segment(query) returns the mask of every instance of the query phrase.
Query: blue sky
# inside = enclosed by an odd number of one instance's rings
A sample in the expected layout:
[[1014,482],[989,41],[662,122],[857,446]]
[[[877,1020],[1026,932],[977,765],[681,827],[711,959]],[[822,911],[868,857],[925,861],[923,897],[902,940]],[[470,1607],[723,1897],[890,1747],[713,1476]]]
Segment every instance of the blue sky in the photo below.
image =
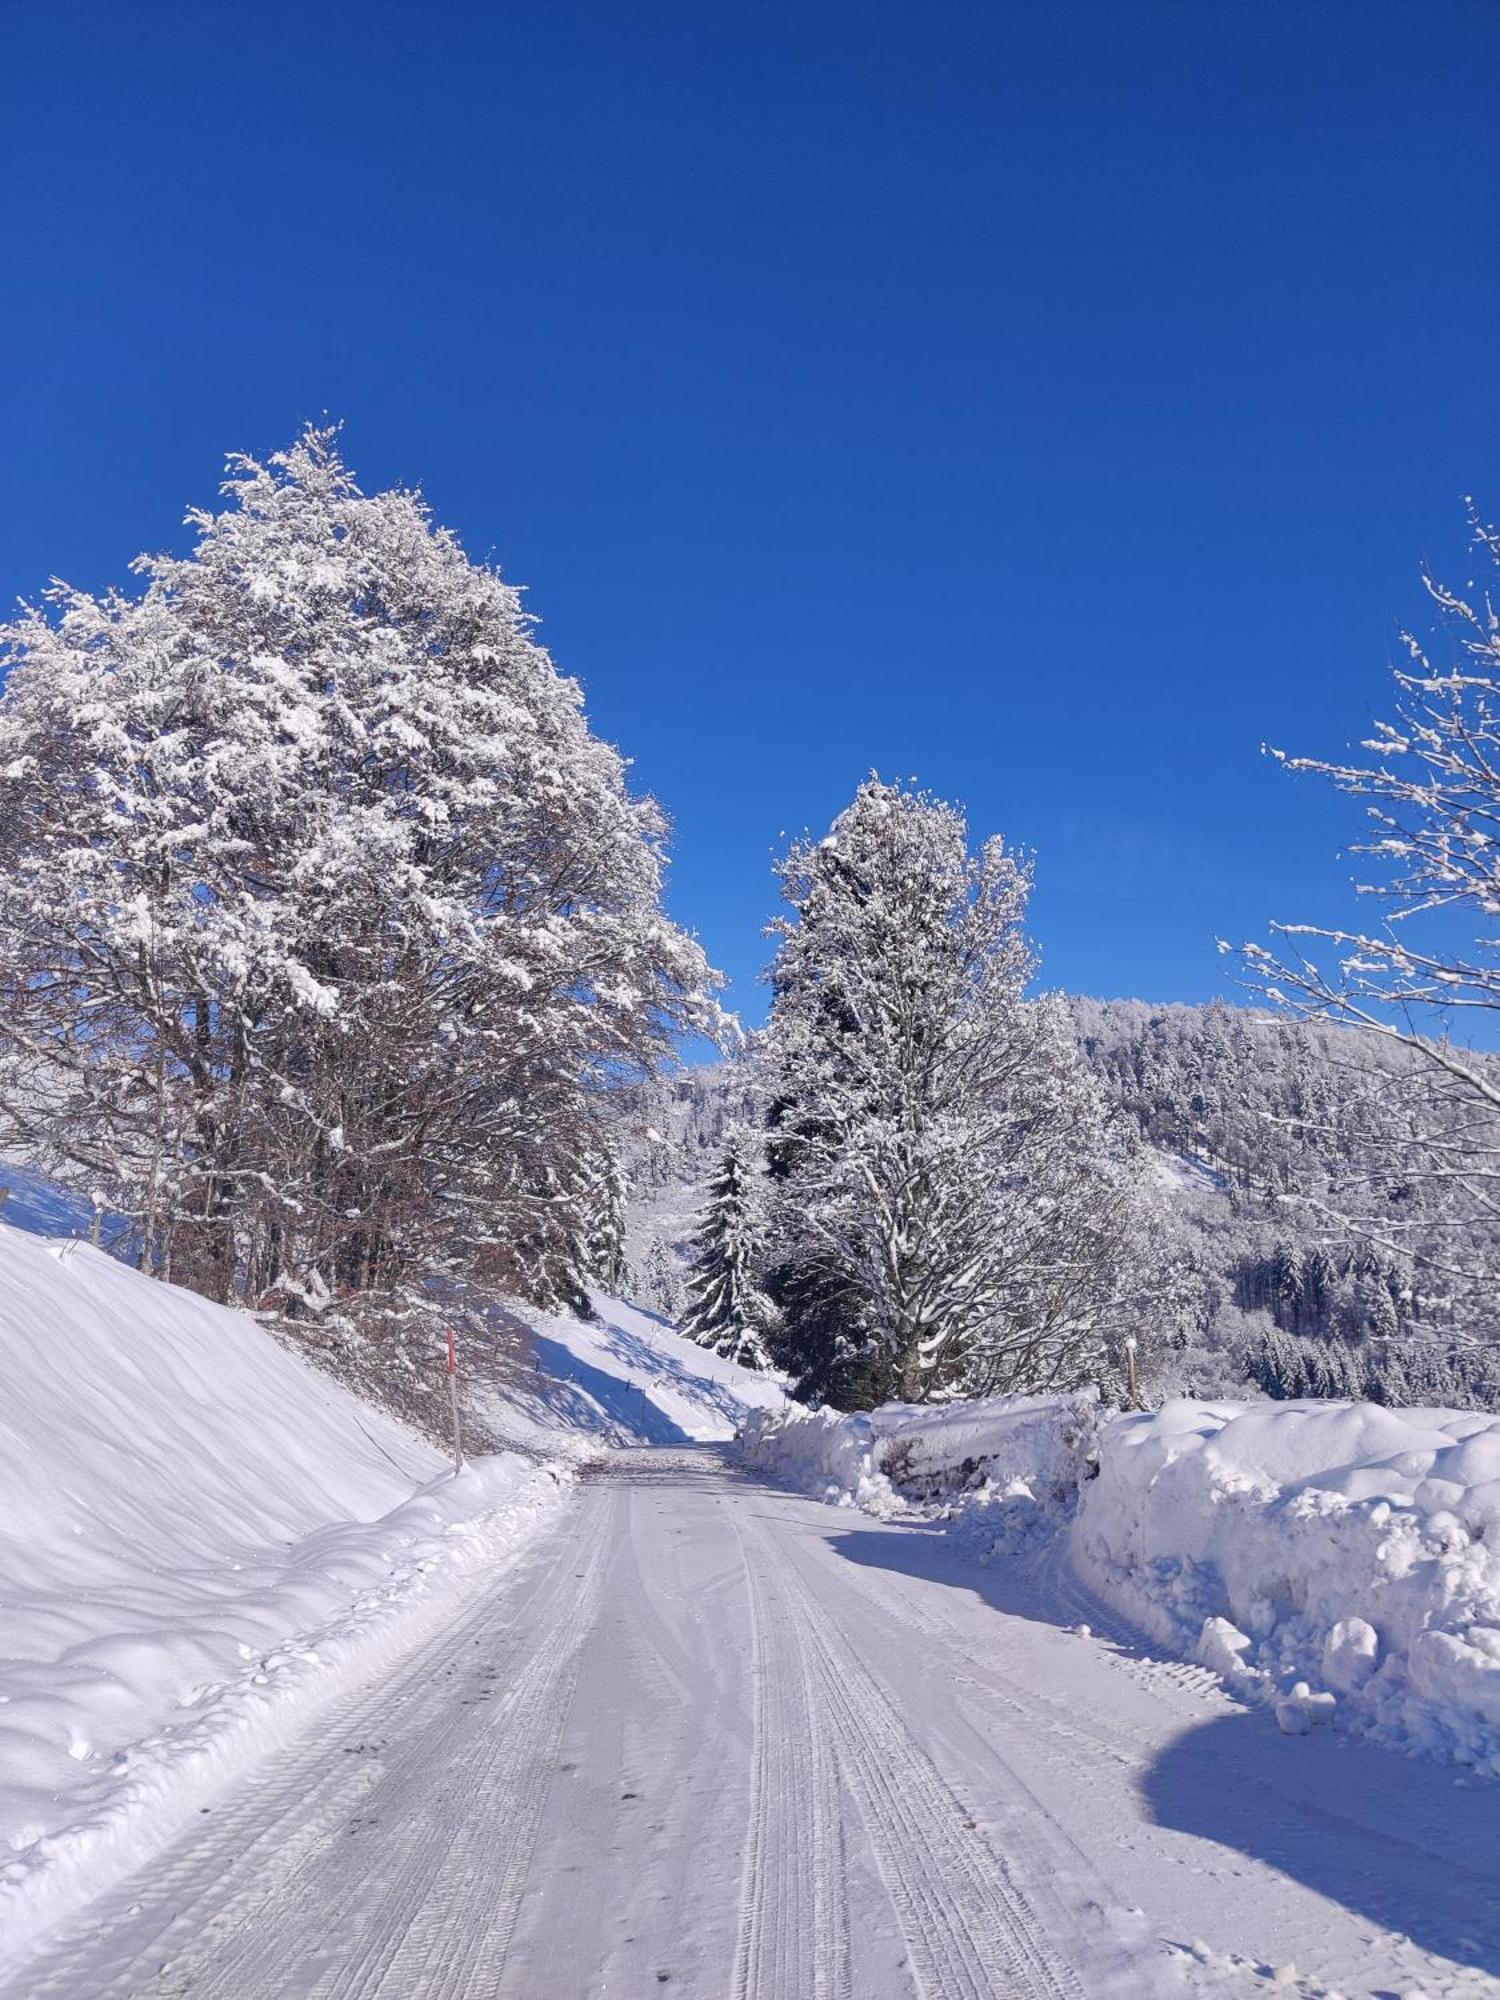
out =
[[732,999],[755,1017],[774,854],[792,831],[823,828],[867,769],[915,777],[1038,854],[1035,929],[1049,982],[1103,994],[1200,999],[1226,986],[1213,938],[1342,909],[1351,808],[1260,758],[1261,741],[1335,752],[1379,709],[1400,623],[1426,619],[1419,567],[1469,578],[1463,496],[1500,517],[1494,84],[1500,17],[1490,4],[1110,4],[604,5],[49,5],[5,10],[5,292],[0,324],[0,599],[35,593],[50,572],[93,587],[121,577],[137,549],[180,544],[183,507],[210,499],[225,450],[272,451],[308,417],[338,415],[363,484],[421,483],[441,518],[528,588],[549,644],[677,823],[671,905],[733,977]]

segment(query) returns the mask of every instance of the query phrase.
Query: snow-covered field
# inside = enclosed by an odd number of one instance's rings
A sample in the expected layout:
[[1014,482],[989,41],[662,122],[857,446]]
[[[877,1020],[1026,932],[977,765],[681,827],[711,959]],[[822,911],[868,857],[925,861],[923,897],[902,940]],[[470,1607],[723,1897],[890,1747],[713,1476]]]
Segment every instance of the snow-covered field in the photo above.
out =
[[89,1247],[0,1227],[0,1854],[0,1953],[13,1949],[35,1925],[105,1884],[210,1802],[226,1781],[342,1690],[407,1649],[443,1618],[462,1579],[504,1563],[561,1504],[562,1475],[506,1455],[483,1460],[453,1479],[439,1453],[283,1349],[248,1317],[140,1276]]
[[1060,1545],[1077,1583],[1156,1646],[1214,1669],[1237,1694],[1273,1706],[1282,1729],[1295,1734],[1335,1719],[1377,1740],[1500,1776],[1500,1417],[1334,1403],[1258,1404],[1171,1402],[1156,1414],[1103,1416],[1079,1397],[958,1404],[938,1412],[893,1408],[855,1417],[802,1411],[756,1419],[743,1447],[749,1462],[802,1489],[891,1517],[936,1504],[968,1533],[1011,1552],[1041,1533]]

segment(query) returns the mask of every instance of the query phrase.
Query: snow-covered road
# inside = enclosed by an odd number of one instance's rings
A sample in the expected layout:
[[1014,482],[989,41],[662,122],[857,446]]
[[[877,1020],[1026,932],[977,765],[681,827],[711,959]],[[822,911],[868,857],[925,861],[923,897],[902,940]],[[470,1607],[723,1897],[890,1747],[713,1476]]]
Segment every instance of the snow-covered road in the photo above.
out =
[[733,1471],[712,1447],[624,1451],[583,1482],[560,1524],[452,1629],[265,1765],[184,1839],[94,1905],[3,1987],[4,2000],[193,1996],[193,2000],[595,2000],[665,1993],[691,2000],[1083,1999],[1179,1992],[1500,1995],[1500,1791],[1327,1733],[1292,1740],[1229,1700],[1206,1674],[1070,1628],[1097,1618],[1062,1574],[976,1567],[934,1526],[882,1522],[785,1493]]

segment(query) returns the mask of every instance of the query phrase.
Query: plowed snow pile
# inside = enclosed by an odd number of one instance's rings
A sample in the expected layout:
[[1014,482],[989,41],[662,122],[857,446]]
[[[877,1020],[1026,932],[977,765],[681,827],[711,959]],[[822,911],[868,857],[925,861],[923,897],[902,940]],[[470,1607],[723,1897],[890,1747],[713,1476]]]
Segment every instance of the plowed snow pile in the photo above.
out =
[[39,1924],[121,1872],[209,1800],[233,1771],[450,1612],[459,1577],[504,1558],[559,1506],[559,1473],[506,1456],[483,1460],[454,1479],[438,1453],[285,1351],[249,1317],[138,1275],[100,1253],[0,1228],[0,1956]]
[[873,1515],[909,1514],[915,1501],[931,1500],[947,1504],[962,1494],[986,1509],[1005,1502],[1029,1509],[1074,1498],[1095,1439],[1096,1413],[1092,1396],[1006,1397],[931,1407],[892,1404],[853,1414],[790,1405],[750,1416],[743,1429],[741,1449],[747,1460],[791,1485],[837,1504],[852,1504]]
[[930,1411],[891,1409],[841,1419],[824,1410],[755,1421],[744,1442],[750,1460],[804,1488],[878,1512],[937,1502],[1004,1546],[1016,1547],[1015,1526],[1045,1522],[1062,1537],[1075,1575],[1157,1645],[1207,1664],[1245,1696],[1273,1704],[1283,1729],[1296,1734],[1335,1717],[1378,1739],[1500,1775],[1500,1416],[1322,1402],[1245,1404],[1174,1401],[1157,1413],[1107,1417],[1079,1398],[1015,1399]]

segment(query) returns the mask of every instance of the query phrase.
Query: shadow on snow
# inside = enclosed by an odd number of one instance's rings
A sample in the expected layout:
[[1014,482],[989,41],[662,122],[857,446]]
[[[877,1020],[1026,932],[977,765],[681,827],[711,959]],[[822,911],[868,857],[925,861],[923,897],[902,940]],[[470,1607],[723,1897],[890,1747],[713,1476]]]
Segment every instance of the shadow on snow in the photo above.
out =
[[651,1444],[678,1444],[691,1442],[691,1436],[652,1402],[648,1392],[633,1383],[580,1359],[568,1347],[537,1332],[532,1338],[542,1368],[562,1386],[572,1385],[588,1396],[622,1432]]
[[[1238,1708],[1183,1732],[1162,1748],[1140,1787],[1156,1824],[1248,1856],[1382,1927],[1405,1935],[1424,1950],[1500,1978],[1500,1786],[1333,1731],[1293,1738],[1282,1735],[1266,1709]],[[965,1590],[997,1613],[1063,1628],[1074,1624],[1078,1607],[1053,1603],[1041,1560],[978,1565],[939,1523],[841,1527],[824,1538],[846,1560]],[[1165,1656],[1124,1633],[1095,1641],[1137,1659],[1158,1660]]]
[[1266,1711],[1244,1709],[1185,1732],[1162,1752],[1141,1786],[1157,1823],[1254,1857],[1320,1894],[1443,1957],[1500,1976],[1500,1787],[1470,1781],[1461,1790],[1451,1770],[1329,1732],[1294,1738],[1282,1735]]

